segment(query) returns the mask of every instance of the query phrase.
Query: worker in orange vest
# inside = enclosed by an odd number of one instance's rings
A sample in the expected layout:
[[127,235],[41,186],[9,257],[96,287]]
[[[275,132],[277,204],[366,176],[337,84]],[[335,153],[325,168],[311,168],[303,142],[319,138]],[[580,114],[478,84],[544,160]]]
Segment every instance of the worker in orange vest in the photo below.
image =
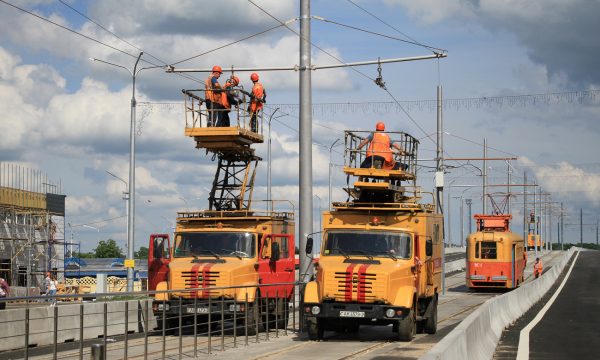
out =
[[252,73],[250,78],[253,83],[253,87],[251,93],[251,101],[249,106],[251,131],[256,132],[258,131],[257,117],[259,110],[263,109],[263,105],[266,100],[266,92],[262,84],[258,82],[259,78],[258,73]]
[[229,113],[231,110],[231,106],[233,105],[237,106],[239,102],[238,101],[233,88],[239,84],[239,78],[233,74],[225,83],[222,94],[222,103],[224,110],[219,122],[216,126],[225,127],[230,127],[230,122]]
[[208,127],[216,126],[221,118],[224,111],[222,96],[222,88],[218,81],[218,79],[222,73],[222,68],[217,65],[213,66],[211,75],[205,80],[205,89],[206,105],[208,113]]
[[395,162],[392,155],[393,149],[397,149],[401,155],[406,155],[406,152],[397,144],[391,141],[390,137],[385,132],[385,124],[381,121],[376,124],[376,131],[367,137],[359,144],[357,149],[359,150],[368,143],[369,143],[366,154],[366,159],[361,163],[361,168],[371,168],[369,167],[381,168],[391,170],[398,170],[403,165]]
[[534,274],[535,278],[537,278],[541,275],[543,271],[543,267],[542,262],[539,258],[536,258],[536,260],[534,264]]

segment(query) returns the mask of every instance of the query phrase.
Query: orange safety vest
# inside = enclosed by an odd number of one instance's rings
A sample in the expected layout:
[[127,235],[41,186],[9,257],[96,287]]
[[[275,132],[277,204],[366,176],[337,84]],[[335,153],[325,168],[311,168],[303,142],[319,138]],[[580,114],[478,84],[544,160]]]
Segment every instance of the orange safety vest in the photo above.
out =
[[221,92],[221,103],[224,107],[226,109],[230,110],[231,108],[231,104],[229,103],[228,96],[229,91],[232,89],[233,85],[228,80],[225,85],[224,90],[226,91]]
[[374,132],[373,137],[371,141],[367,150],[366,157],[375,156],[379,156],[384,158],[387,163],[392,163],[392,152],[390,148],[391,141],[388,135],[384,133],[378,132]]
[[250,106],[250,110],[251,112],[255,112],[262,109],[263,108],[263,104],[262,100],[264,96],[264,89],[261,83],[257,82],[253,85],[252,91],[252,95],[254,96],[251,101]]
[[220,92],[216,92],[214,91],[215,89],[219,89],[221,88],[217,81],[217,87],[214,89],[212,87],[212,78],[214,77],[212,74],[206,79],[205,84],[205,92],[206,100],[209,101],[220,104],[222,104],[222,96]]
[[540,261],[534,264],[534,273],[537,274],[541,274],[543,269],[543,266],[541,260]]

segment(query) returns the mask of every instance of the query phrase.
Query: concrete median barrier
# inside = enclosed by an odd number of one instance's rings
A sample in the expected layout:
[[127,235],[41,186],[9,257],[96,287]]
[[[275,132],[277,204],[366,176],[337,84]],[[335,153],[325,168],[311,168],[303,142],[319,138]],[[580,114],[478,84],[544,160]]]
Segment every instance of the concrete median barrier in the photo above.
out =
[[560,261],[541,277],[505,294],[490,299],[467,317],[427,353],[420,359],[431,360],[491,359],[501,335],[505,328],[519,318],[548,291],[555,282],[576,249],[572,248],[561,257]]
[[[30,346],[41,346],[53,344],[54,338],[54,323],[56,310],[57,328],[57,343],[80,340],[81,314],[80,304],[60,304],[56,306],[39,306],[29,308],[29,335],[28,342]],[[0,336],[0,351],[15,350],[25,347],[26,317],[26,308],[4,310],[0,312],[0,323],[3,330]],[[102,337],[104,333],[104,303],[83,303],[83,338],[87,340]],[[135,332],[143,331],[145,319],[145,302],[148,301],[148,326],[150,330],[156,327],[156,321],[151,308],[151,300],[128,300],[128,331]],[[125,330],[125,301],[114,301],[106,303],[107,323],[107,336],[122,335]]]

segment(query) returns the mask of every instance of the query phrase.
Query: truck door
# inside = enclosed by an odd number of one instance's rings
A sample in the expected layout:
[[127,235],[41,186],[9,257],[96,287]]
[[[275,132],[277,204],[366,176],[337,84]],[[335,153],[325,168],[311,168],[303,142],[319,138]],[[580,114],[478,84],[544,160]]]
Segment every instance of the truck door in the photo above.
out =
[[151,234],[149,243],[148,264],[148,290],[152,291],[156,289],[157,284],[163,281],[166,281],[168,276],[168,265],[170,261],[170,239],[168,234]]
[[[259,255],[259,263],[258,268],[260,284],[291,283],[295,282],[295,260],[294,253],[295,247],[294,240],[294,236],[289,234],[269,234],[262,237]],[[270,298],[277,297],[282,298],[291,294],[293,289],[293,284],[288,285],[264,287],[260,289],[263,297],[267,296]]]

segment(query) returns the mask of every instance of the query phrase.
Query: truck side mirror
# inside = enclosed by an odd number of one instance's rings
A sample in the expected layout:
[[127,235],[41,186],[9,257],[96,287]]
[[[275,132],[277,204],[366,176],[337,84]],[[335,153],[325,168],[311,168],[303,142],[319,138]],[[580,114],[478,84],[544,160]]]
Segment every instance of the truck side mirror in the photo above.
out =
[[433,254],[433,249],[432,240],[427,240],[426,243],[426,256],[432,256]]
[[313,238],[308,236],[306,244],[306,250],[305,248],[306,254],[312,254],[313,248]]
[[271,261],[278,261],[280,258],[280,250],[279,243],[275,242],[272,243],[271,256]]

